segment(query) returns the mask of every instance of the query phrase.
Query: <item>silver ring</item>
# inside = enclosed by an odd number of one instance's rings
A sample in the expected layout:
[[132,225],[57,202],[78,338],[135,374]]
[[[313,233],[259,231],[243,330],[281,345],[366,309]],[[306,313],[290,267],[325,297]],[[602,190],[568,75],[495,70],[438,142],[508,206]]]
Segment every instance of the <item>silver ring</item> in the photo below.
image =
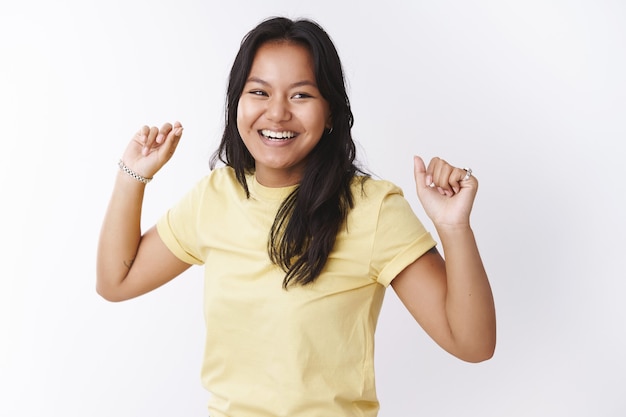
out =
[[463,168],[466,172],[466,174],[462,180],[463,181],[465,181],[469,179],[472,175],[472,169],[470,168]]
[[435,187],[435,183],[433,182],[432,182],[428,185],[430,188],[434,188]]

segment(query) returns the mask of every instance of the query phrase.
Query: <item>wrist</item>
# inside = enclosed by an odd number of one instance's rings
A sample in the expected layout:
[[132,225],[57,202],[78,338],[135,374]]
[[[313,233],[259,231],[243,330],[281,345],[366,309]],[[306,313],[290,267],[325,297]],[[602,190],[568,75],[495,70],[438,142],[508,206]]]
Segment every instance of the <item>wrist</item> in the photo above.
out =
[[118,163],[118,166],[121,171],[122,172],[129,177],[139,182],[144,184],[148,184],[154,178],[148,178],[141,175],[137,173],[131,169],[127,166],[125,164],[121,158]]
[[122,171],[118,170],[115,181],[115,188],[125,194],[132,195],[139,193],[142,194],[145,192],[146,184],[136,180]]
[[462,235],[469,233],[469,234],[473,234],[472,228],[469,223],[449,224],[439,224],[435,223],[434,225],[437,232],[440,237],[448,236],[451,237]]

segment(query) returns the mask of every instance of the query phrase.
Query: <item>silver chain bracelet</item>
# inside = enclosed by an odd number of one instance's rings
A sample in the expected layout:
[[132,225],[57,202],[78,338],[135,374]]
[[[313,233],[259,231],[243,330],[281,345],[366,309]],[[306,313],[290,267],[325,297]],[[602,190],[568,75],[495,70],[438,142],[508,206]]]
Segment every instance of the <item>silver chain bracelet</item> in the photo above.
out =
[[123,161],[120,159],[118,163],[119,168],[125,173],[136,180],[145,184],[148,184],[154,178],[147,178],[140,175],[135,172],[125,165]]

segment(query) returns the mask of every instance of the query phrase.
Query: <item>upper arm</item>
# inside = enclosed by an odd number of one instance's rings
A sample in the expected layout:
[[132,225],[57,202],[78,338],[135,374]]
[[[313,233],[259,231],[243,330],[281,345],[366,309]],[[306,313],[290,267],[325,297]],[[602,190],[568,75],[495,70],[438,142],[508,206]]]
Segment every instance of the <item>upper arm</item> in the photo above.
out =
[[154,225],[142,236],[135,259],[129,262],[129,270],[127,275],[121,283],[114,288],[110,288],[106,290],[99,289],[99,293],[109,301],[121,301],[133,298],[151,291],[163,285],[187,270],[191,265],[182,261],[171,252],[160,237]]
[[446,303],[447,285],[445,263],[436,248],[432,248],[408,266],[391,281],[391,285],[401,301],[419,324],[433,340],[446,350],[450,351],[452,347],[452,336],[446,312]]

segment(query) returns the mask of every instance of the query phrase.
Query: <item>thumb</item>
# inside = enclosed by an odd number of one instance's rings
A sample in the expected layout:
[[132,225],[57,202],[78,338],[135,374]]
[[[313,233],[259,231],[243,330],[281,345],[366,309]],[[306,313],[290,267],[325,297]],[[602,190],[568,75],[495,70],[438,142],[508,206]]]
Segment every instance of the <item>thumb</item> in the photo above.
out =
[[416,155],[414,158],[414,175],[417,188],[423,188],[428,186],[427,181],[427,176],[425,164],[421,157]]

